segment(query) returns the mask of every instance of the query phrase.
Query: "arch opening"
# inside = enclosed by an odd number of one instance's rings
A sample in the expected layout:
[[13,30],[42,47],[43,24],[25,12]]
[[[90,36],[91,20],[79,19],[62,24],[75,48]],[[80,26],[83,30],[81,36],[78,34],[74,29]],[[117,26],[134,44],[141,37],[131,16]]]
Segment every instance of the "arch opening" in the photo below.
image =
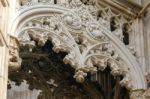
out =
[[[9,75],[10,83],[8,86],[8,99],[10,99],[16,95],[17,93],[19,98],[20,95],[20,99],[22,99],[23,95],[19,93],[24,91],[24,95],[28,98],[27,99],[34,97],[33,99],[92,99],[90,95],[88,95],[88,92],[84,89],[82,85],[76,82],[75,79],[72,78],[74,71],[74,70],[71,66],[63,64],[63,58],[65,57],[66,53],[62,52],[58,54],[53,51],[52,48],[53,46],[51,42],[49,41],[47,41],[43,47],[38,46],[33,49],[31,53],[26,47],[20,47],[20,51],[19,54],[22,59],[22,63],[20,68],[16,71],[13,71],[9,72]],[[34,93],[29,93],[35,90],[40,90],[40,92],[36,98],[34,95]],[[22,82],[23,84],[25,81],[28,86],[29,87],[26,86],[22,86]],[[14,89],[14,86],[18,86],[18,91]],[[27,87],[28,90],[24,90],[25,88],[26,87]],[[12,94],[10,93],[14,91],[14,94]],[[11,83],[13,83],[14,81],[15,85]],[[21,88],[24,87],[24,89]]]
[[[28,15],[25,11],[24,13],[26,13],[19,17],[21,17],[21,19],[19,19],[21,23],[18,23],[15,30],[18,34],[22,34],[25,30],[34,30],[31,32],[36,32],[36,36],[37,34],[39,36],[32,37],[35,39],[30,39],[27,45],[29,47],[33,48],[34,46],[35,41],[39,43],[37,44],[40,45],[44,44],[47,39],[51,39],[51,40],[54,44],[54,50],[57,52],[61,51],[65,51],[68,53],[67,57],[68,59],[64,62],[71,64],[71,66],[78,70],[75,70],[76,74],[74,77],[78,77],[82,78],[78,80],[83,80],[84,77],[86,77],[88,72],[95,72],[97,67],[95,69],[94,64],[100,63],[98,67],[99,68],[104,69],[108,66],[104,63],[113,63],[112,59],[111,61],[106,58],[106,60],[100,60],[103,59],[105,55],[96,52],[98,52],[99,51],[96,51],[102,47],[106,47],[105,50],[101,50],[105,52],[101,52],[103,53],[109,51],[110,54],[112,58],[110,58],[120,62],[121,60],[125,66],[121,65],[115,66],[110,67],[114,74],[112,75],[117,75],[121,72],[124,77],[122,85],[125,86],[130,89],[131,88],[136,89],[145,87],[145,83],[142,77],[143,77],[141,73],[141,72],[137,74],[140,68],[138,66],[137,68],[138,64],[131,56],[129,59],[130,54],[124,54],[129,52],[125,47],[118,43],[121,43],[116,39],[112,38],[116,38],[106,30],[102,27],[102,28],[98,27],[98,23],[93,23],[87,22],[88,24],[84,29],[80,23],[82,23],[80,18],[81,18],[83,14],[81,16],[79,15],[75,15],[79,13],[66,13],[70,11],[65,9],[57,9],[57,7],[52,7],[51,11],[49,8],[44,12],[40,13],[36,6],[36,10],[33,14],[33,17],[29,17],[32,15]],[[61,28],[58,29],[53,29],[53,28],[48,31],[47,31],[46,26],[41,28],[38,24],[28,27],[26,27],[26,23],[31,22],[32,24],[32,20],[35,19],[40,16],[40,17],[51,16],[52,13],[53,15],[56,10],[55,14],[59,14],[61,22],[63,26],[62,30],[66,30],[60,33],[59,29],[61,30]],[[48,32],[48,35],[44,36],[45,34],[41,37],[39,31],[43,31],[40,33]],[[92,34],[97,35],[96,33],[100,33],[100,35],[98,34],[99,39],[98,40],[95,36],[94,38]],[[140,81],[136,81],[137,79],[130,80],[130,75],[132,79],[133,78],[141,78]],[[84,40],[80,40],[80,42],[78,42],[78,37],[80,37]],[[58,39],[56,36],[57,33],[61,36]],[[103,38],[107,38],[108,42],[102,42],[106,40]],[[70,49],[72,48],[65,45],[71,45],[74,48]],[[66,40],[64,45],[62,44],[63,40]],[[103,35],[102,36],[100,30],[104,30],[101,32],[105,35]],[[59,30],[58,31],[53,33],[51,33],[55,30]],[[76,20],[75,23],[71,19]],[[87,52],[84,56],[83,52]],[[90,63],[89,67],[86,65]],[[71,41],[71,43],[69,44],[67,43]],[[32,45],[28,44],[30,43],[34,44]],[[57,44],[61,44],[58,47]],[[89,55],[86,58],[85,55]],[[84,62],[83,59],[87,59]],[[100,61],[97,61],[96,62],[97,58]],[[136,85],[135,82],[139,82]],[[37,17],[34,16],[35,13]],[[92,60],[88,58],[93,58]],[[108,33],[105,34],[105,32],[108,32]],[[62,20],[62,16],[64,20]],[[55,21],[56,23],[59,21]],[[52,9],[53,11],[51,14]],[[71,56],[76,55],[73,57]],[[42,14],[45,13],[45,15]],[[89,47],[92,46],[92,48]],[[38,18],[41,19],[43,18]],[[33,21],[36,22],[38,21]],[[51,37],[49,38],[46,37]],[[80,46],[77,45],[82,45]],[[112,49],[110,50],[107,49]],[[95,58],[92,57],[97,57]]]
[[98,90],[102,93],[102,95],[100,99],[130,99],[129,97],[129,93],[127,92],[129,92],[126,88],[121,86],[120,83],[120,81],[124,78],[120,75],[121,76],[114,76],[111,74],[110,73],[111,71],[109,67],[108,66],[105,70],[101,71],[99,70],[96,74],[92,75],[91,75],[90,79],[91,79],[94,85],[97,89]]
[[[63,58],[68,54],[64,52],[56,53],[52,50],[53,46],[53,44],[48,40],[45,44],[44,46],[38,46],[34,48],[33,48],[32,52],[29,51],[27,47],[20,47],[20,50],[19,54],[22,59],[22,63],[21,66],[17,71],[13,71],[9,72],[9,81],[10,81],[8,85],[8,99],[11,99],[13,96],[10,95],[19,94],[17,95],[21,97],[25,94],[26,98],[30,98],[34,96],[34,90],[40,90],[40,91],[37,96],[32,99],[86,99],[112,99],[113,96],[113,99],[130,99],[126,97],[128,96],[128,94],[126,89],[125,88],[120,86],[119,82],[123,79],[118,76],[115,77],[110,74],[111,69],[107,68],[103,71],[98,71],[96,75],[99,77],[98,81],[94,80],[95,76],[90,74],[88,74],[84,83],[77,83],[73,77],[75,70],[68,64],[64,64],[63,59]],[[22,86],[22,82],[23,84],[25,81],[28,86],[27,86]],[[16,91],[13,86],[17,86],[18,88]],[[24,94],[20,94],[20,92],[24,92]],[[29,90],[24,90],[25,88],[25,87]],[[112,85],[112,88],[108,87]],[[14,94],[10,93],[14,91]]]

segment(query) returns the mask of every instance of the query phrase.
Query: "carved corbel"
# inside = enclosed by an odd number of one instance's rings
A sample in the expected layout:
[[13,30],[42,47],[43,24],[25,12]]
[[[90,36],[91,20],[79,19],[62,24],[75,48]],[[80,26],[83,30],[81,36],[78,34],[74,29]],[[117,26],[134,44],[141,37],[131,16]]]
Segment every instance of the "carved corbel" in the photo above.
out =
[[21,61],[23,60],[19,57],[19,46],[17,40],[13,37],[10,36],[10,40],[9,51],[9,71],[14,71],[18,69],[21,65]]
[[134,90],[130,92],[130,99],[150,99],[150,95],[149,92],[150,94],[150,89],[145,89],[147,90],[141,89],[139,90]]

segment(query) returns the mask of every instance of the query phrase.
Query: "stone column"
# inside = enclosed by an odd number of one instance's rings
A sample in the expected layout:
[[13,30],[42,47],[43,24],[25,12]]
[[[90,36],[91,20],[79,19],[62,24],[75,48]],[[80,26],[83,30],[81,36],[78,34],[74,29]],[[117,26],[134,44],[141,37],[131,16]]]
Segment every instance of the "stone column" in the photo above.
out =
[[[5,28],[6,24],[5,20],[8,20],[4,18],[8,17],[6,15],[6,13],[4,16],[4,9],[6,12],[7,8],[5,7],[4,6],[5,5],[3,1],[3,0],[0,1],[0,13],[1,11],[0,16],[0,99],[7,99],[7,86],[8,70],[8,45],[6,43],[6,39],[5,39],[7,34],[6,33],[4,30],[6,30]],[[3,4],[4,4],[4,5],[1,5]],[[1,2],[2,1],[2,3]]]
[[[144,37],[144,40],[145,44],[144,42],[145,48],[145,52],[146,66],[146,70],[147,74],[150,74],[150,7],[146,10],[147,12],[145,16],[143,16],[144,22],[144,35],[143,33]],[[148,0],[143,0],[143,6],[146,6],[149,2],[150,4],[150,1]]]
[[8,61],[7,63],[8,59],[7,61],[8,55],[8,48],[4,46],[0,46],[0,98],[3,99],[8,99],[6,98],[7,94],[7,85],[8,71]]
[[145,74],[146,70],[145,59],[145,48],[144,43],[145,45],[144,39],[145,41],[144,35],[143,28],[144,30],[143,21],[141,18],[138,18],[134,20],[133,25],[133,30],[134,30],[132,35],[134,38],[132,40],[132,45],[135,45],[135,48],[137,60],[140,64],[141,68],[141,70],[145,76],[146,72]]

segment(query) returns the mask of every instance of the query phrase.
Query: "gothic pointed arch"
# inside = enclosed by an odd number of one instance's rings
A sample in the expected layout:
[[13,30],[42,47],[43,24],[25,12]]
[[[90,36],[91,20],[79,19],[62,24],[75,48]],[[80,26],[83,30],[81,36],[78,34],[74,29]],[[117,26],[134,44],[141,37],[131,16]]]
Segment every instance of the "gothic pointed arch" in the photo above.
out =
[[57,53],[62,52],[66,52],[68,53],[63,60],[65,64],[69,64],[75,69],[75,73],[74,78],[79,82],[83,82],[85,78],[89,72],[93,74],[97,72],[97,70],[104,70],[108,66],[110,67],[112,75],[116,76],[117,75],[122,75],[123,77],[122,81],[119,83],[129,89],[146,89],[146,83],[143,72],[141,70],[140,66],[132,54],[119,39],[104,26],[98,23],[93,17],[86,6],[85,6],[80,2],[74,2],[70,3],[71,7],[62,7],[55,5],[41,5],[31,6],[27,8],[20,10],[17,16],[12,23],[11,31],[17,38],[19,40],[20,46],[25,46],[31,51],[36,46],[43,46],[49,40],[54,44],[53,50]]

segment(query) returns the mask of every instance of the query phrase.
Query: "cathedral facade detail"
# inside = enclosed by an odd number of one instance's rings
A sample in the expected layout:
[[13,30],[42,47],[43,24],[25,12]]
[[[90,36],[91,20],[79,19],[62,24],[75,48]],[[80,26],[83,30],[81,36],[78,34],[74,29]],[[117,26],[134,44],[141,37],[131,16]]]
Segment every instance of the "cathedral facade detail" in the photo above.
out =
[[0,24],[1,28],[0,45],[0,57],[2,66],[0,71],[4,71],[1,78],[5,78],[5,81],[0,79],[0,88],[4,85],[3,90],[0,90],[0,95],[3,94],[4,99],[11,99],[12,97],[15,99],[113,99],[138,99],[150,99],[149,88],[149,65],[148,59],[149,55],[148,34],[149,33],[146,27],[148,27],[148,22],[145,21],[149,14],[148,10],[147,10],[150,4],[144,5],[147,7],[144,7],[138,2],[127,0],[128,1],[115,0],[109,1],[111,0],[7,0],[9,1],[2,0],[1,5],[3,9],[3,13],[1,15],[2,19],[0,19],[5,24]]

